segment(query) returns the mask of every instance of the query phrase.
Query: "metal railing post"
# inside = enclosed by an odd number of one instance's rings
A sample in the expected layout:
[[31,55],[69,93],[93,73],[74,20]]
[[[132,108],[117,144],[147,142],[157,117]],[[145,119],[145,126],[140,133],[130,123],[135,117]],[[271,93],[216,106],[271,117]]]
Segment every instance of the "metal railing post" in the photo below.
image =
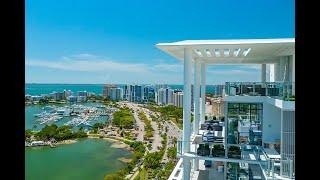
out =
[[265,83],[265,88],[266,86],[265,91],[265,96],[268,96],[268,83]]
[[289,162],[290,169],[289,174],[290,179],[292,179],[293,169],[293,160],[290,159]]
[[272,165],[271,163],[272,170],[271,168],[272,177],[274,179],[275,178],[274,175],[274,160],[271,160]]

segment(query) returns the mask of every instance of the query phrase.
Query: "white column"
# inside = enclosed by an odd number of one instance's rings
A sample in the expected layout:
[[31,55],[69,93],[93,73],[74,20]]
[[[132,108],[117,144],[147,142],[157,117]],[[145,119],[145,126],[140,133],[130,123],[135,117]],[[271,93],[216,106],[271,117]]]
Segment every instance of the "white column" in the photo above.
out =
[[[226,100],[224,103],[224,119],[225,117],[224,122],[224,140],[225,154],[225,158],[228,158],[228,103]],[[226,180],[227,178],[227,162],[224,162],[224,179]]]
[[269,82],[275,82],[275,70],[274,66],[276,66],[274,64],[270,64],[269,67]]
[[261,67],[261,82],[266,82],[266,64],[262,64]]
[[190,180],[190,172],[191,166],[190,159],[188,157],[184,157],[183,160],[183,175],[182,179],[185,180]]
[[[283,141],[284,141],[283,133],[284,129],[283,116],[283,111],[281,108],[280,114],[281,112],[280,117],[280,123],[281,125],[280,130],[281,128],[280,133],[281,133],[280,136],[280,150],[281,160],[285,159],[283,158],[284,156],[284,145]],[[283,176],[284,167],[285,163],[282,162],[284,161],[281,161],[280,166],[280,176]]]
[[[291,81],[294,83],[295,83],[295,55],[294,53],[292,56],[292,74]],[[294,85],[293,83],[292,90],[292,95],[295,95],[295,84]]]
[[291,77],[292,82],[295,82],[295,54],[293,54],[292,57],[292,79]]
[[194,92],[193,96],[194,102],[194,118],[193,125],[194,133],[195,135],[199,133],[199,129],[200,113],[200,78],[200,63],[197,61],[195,61],[194,66],[194,88],[193,92]]
[[274,64],[274,78],[275,82],[277,82],[281,81],[280,66],[280,61]]
[[206,104],[205,100],[206,86],[206,64],[207,63],[203,62],[201,64],[201,111],[200,122],[203,123],[205,122],[205,114],[206,110],[205,112]]
[[[191,125],[190,127],[191,115],[191,71],[192,65],[191,67],[192,61],[192,53],[191,49],[184,48],[184,86],[183,107],[183,153],[191,151],[190,150],[190,131]],[[190,178],[190,173],[191,167],[189,158],[185,157],[183,159],[183,179],[185,180],[189,180]]]
[[192,61],[192,53],[190,49],[185,48],[184,51],[184,87],[183,106],[183,136],[184,146],[183,148],[184,152],[189,152],[190,150],[190,131],[191,125],[190,127],[191,121],[191,71],[192,65],[191,67]]
[[[199,61],[196,61],[195,59],[194,66],[194,85],[193,92],[194,112],[193,130],[194,134],[195,135],[199,134],[199,130],[200,112],[200,65]],[[198,158],[193,160],[194,166],[193,165],[194,171],[197,171],[199,168],[199,162]],[[195,145],[195,148],[197,148],[197,145]]]

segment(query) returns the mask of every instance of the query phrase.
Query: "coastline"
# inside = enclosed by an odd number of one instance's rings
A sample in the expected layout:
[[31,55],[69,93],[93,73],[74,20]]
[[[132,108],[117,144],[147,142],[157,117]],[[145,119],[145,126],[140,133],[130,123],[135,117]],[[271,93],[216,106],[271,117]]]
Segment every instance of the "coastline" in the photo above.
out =
[[78,141],[75,139],[67,139],[69,140],[64,140],[56,143],[56,145],[70,144],[76,143]]
[[124,143],[122,139],[118,139],[109,137],[105,137],[101,138],[98,136],[92,135],[90,135],[86,138],[92,138],[103,139],[108,141],[112,141],[113,142],[111,146],[111,147],[116,148],[125,149],[131,152],[132,152],[132,149],[128,144]]

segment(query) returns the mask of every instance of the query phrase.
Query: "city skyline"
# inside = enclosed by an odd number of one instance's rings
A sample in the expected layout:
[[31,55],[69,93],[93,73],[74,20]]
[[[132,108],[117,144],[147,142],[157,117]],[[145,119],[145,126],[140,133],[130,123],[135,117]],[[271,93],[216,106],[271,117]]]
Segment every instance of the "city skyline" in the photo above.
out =
[[[294,2],[289,1],[247,2],[218,2],[204,1],[197,4],[200,8],[193,8],[195,3],[190,1],[178,2],[170,2],[169,8],[164,1],[151,3],[147,1],[135,2],[109,2],[97,1],[93,3],[86,1],[56,3],[52,1],[26,1],[26,64],[26,83],[54,83],[77,84],[102,84],[106,83],[125,84],[131,83],[140,84],[161,83],[170,84],[182,84],[182,77],[183,65],[159,50],[153,45],[159,42],[170,42],[188,39],[225,39],[294,37]],[[226,81],[259,81],[260,67],[252,65],[223,65],[209,67],[207,73],[207,84],[222,84]]]

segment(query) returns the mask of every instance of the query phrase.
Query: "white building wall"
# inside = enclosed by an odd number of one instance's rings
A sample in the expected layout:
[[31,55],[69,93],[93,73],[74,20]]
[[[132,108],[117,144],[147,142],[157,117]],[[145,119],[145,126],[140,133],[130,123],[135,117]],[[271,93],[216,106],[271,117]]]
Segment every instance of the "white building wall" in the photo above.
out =
[[269,143],[270,142],[276,142],[276,140],[280,140],[281,136],[280,131],[281,133],[281,112],[280,108],[278,108],[266,102],[264,103],[263,104],[263,125],[262,136],[262,140],[263,144],[265,142]]
[[295,162],[294,163],[295,157],[295,111],[283,111],[283,116],[282,122],[283,120],[282,126],[283,124],[282,133],[282,140],[281,155],[281,159],[286,160],[293,160],[292,162],[286,161],[288,162],[283,161],[281,164],[282,171],[283,175],[287,176],[291,176],[295,168],[294,166]]
[[271,64],[267,67],[269,67],[269,82],[275,82],[275,64]]
[[295,82],[295,53],[292,57],[292,82]]

